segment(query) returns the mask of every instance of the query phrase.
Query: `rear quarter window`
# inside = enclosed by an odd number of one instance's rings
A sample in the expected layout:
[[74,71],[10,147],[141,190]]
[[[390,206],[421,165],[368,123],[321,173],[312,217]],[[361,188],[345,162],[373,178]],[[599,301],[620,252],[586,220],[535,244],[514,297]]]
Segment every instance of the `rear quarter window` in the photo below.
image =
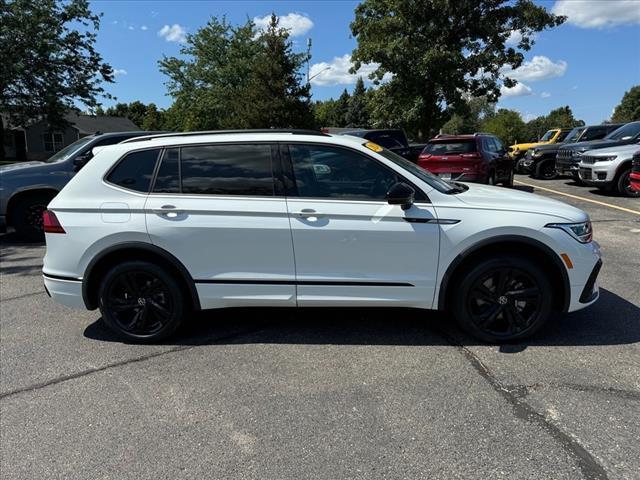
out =
[[160,149],[153,149],[130,153],[120,160],[114,168],[109,174],[106,180],[112,184],[131,190],[144,193],[148,193]]

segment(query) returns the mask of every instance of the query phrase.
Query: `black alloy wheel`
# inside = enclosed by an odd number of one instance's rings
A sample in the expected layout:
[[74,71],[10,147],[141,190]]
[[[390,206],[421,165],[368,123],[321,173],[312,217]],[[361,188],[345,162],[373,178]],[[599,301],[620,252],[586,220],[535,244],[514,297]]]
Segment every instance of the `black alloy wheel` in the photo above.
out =
[[11,213],[12,221],[18,237],[27,241],[40,241],[44,240],[44,233],[43,214],[52,197],[47,195],[35,194],[27,197],[19,201]]
[[640,197],[640,192],[633,189],[631,185],[631,180],[630,176],[631,172],[631,169],[627,169],[619,175],[617,183],[617,187],[618,193],[624,196],[631,197]]
[[457,292],[453,309],[456,319],[467,332],[484,341],[495,342],[511,341],[528,337],[537,331],[546,322],[551,310],[551,288],[545,273],[532,262],[524,258],[514,257],[502,257],[502,258],[483,261],[470,270],[463,280]]
[[536,177],[542,179],[546,180],[550,180],[555,179],[558,175],[555,165],[555,162],[552,160],[547,160],[539,164],[537,168]]
[[184,312],[184,299],[180,287],[166,271],[152,263],[135,261],[120,264],[107,273],[100,288],[99,299],[101,313],[108,326],[123,338],[139,342],[152,342],[165,338],[175,331],[181,322]]

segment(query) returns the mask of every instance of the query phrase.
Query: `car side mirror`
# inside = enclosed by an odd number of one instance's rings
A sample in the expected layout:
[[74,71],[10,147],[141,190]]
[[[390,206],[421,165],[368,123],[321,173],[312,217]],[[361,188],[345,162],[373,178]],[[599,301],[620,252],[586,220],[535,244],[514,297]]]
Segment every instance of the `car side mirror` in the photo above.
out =
[[87,164],[91,157],[91,154],[88,152],[84,154],[77,157],[73,160],[73,163],[74,171],[77,172]]
[[388,204],[393,205],[400,205],[403,210],[407,210],[413,205],[415,196],[415,192],[413,188],[407,184],[402,182],[398,182],[400,183],[396,183],[391,187],[386,196]]

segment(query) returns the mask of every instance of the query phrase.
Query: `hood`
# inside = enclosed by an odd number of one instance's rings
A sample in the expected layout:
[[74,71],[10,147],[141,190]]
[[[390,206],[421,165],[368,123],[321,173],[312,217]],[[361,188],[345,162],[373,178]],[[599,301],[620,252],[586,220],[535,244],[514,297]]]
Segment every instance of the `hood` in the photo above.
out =
[[557,217],[564,221],[577,223],[585,221],[589,218],[586,213],[579,209],[560,201],[519,190],[495,186],[467,183],[469,189],[465,192],[455,195],[459,200],[471,206],[487,209],[533,213]]
[[554,152],[568,144],[562,143],[556,143],[548,144],[544,143],[546,144],[539,145],[535,147],[535,150],[538,151],[545,153]]
[[585,151],[585,155],[605,156],[610,155],[614,155],[627,156],[631,157],[635,152],[640,151],[640,144],[635,143],[633,144],[627,144],[619,145],[611,147],[595,149],[592,155],[591,150]]
[[29,161],[27,162],[18,162],[11,164],[0,166],[0,173],[3,174],[8,172],[12,172],[28,170],[33,170],[34,166],[36,168],[45,165],[45,162],[37,161]]
[[510,146],[509,148],[513,150],[517,149],[521,151],[523,150],[527,150],[531,148],[543,145],[547,145],[551,142],[544,141],[546,142],[541,142],[521,143],[515,144]]
[[628,140],[624,141],[618,140],[607,140],[603,139],[599,140],[596,140],[580,142],[565,145],[560,148],[582,151],[590,150],[599,149],[617,146],[622,145],[627,145],[630,143]]

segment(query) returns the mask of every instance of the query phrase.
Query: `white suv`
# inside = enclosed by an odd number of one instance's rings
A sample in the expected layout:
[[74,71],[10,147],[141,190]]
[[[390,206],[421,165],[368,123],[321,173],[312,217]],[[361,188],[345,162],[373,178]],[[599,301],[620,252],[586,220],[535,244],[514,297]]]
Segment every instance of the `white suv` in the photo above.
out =
[[588,186],[594,186],[606,191],[614,191],[621,195],[631,197],[640,197],[640,192],[635,191],[631,186],[630,176],[632,168],[632,159],[634,154],[640,150],[640,144],[635,143],[628,145],[623,145],[602,149],[587,151],[580,157],[578,174],[583,183]]
[[172,334],[190,310],[248,306],[390,306],[448,310],[467,331],[484,341],[505,341],[523,338],[537,332],[553,311],[574,311],[593,303],[598,297],[596,278],[601,264],[599,247],[593,240],[588,214],[561,202],[512,189],[443,181],[390,151],[360,138],[301,131],[249,131],[176,134],[144,137],[103,148],[50,203],[44,217],[47,247],[43,270],[46,291],[59,303],[78,308],[100,309],[105,322],[125,339],[142,342],[155,341]]

